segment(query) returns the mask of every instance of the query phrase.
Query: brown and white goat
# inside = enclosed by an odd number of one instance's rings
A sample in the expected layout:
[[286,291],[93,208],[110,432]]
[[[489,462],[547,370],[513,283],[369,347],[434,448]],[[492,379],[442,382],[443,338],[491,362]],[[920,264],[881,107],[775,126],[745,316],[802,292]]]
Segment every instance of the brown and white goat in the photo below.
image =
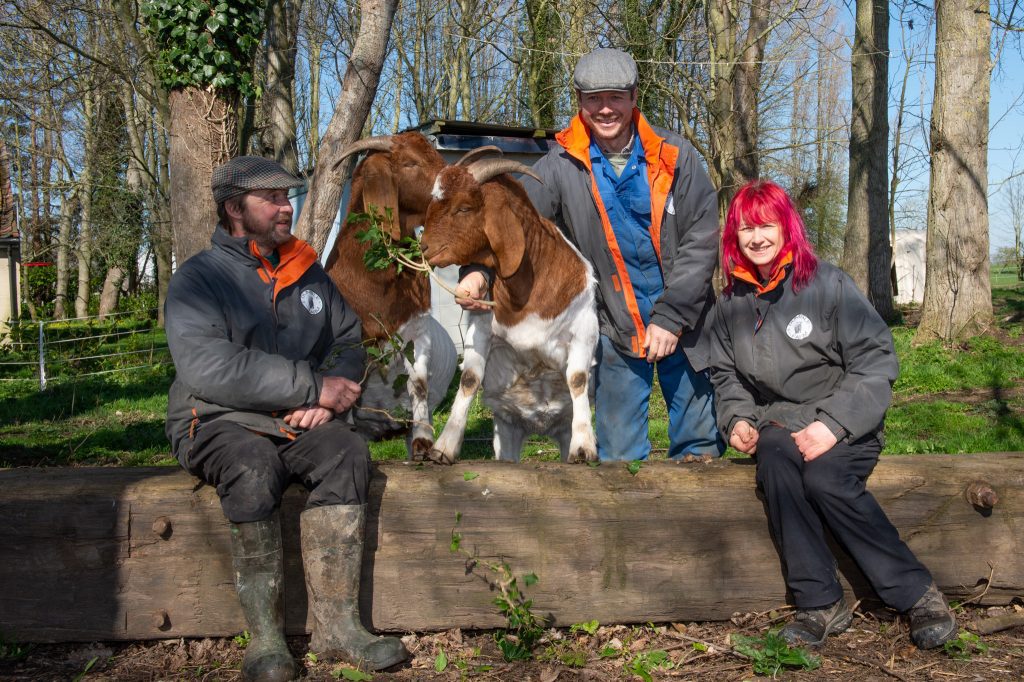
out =
[[[409,409],[412,425],[408,439],[409,457],[416,460],[426,459],[434,443],[431,411],[442,400],[455,371],[457,358],[453,341],[431,314],[430,278],[408,269],[367,270],[362,257],[371,244],[360,242],[356,236],[367,224],[343,224],[325,268],[346,301],[360,316],[364,340],[386,346],[396,337],[413,344],[413,360],[397,356],[390,364],[385,378],[376,373],[369,375],[354,417],[357,428],[367,436],[375,439],[402,427],[392,418],[398,406]],[[412,132],[388,137],[366,138],[344,148],[341,158],[363,151],[369,152],[353,172],[349,212],[366,213],[373,208],[383,217],[390,208],[391,222],[385,225],[394,241],[414,235],[416,228],[422,224],[436,175],[447,164],[423,135]],[[403,371],[408,377],[404,390],[398,393],[391,387]]]
[[432,266],[483,264],[495,271],[493,312],[470,314],[469,343],[464,352],[461,383],[444,430],[436,442],[430,458],[443,463],[453,463],[461,449],[471,400],[482,383],[485,403],[494,410],[494,457],[517,462],[525,437],[535,432],[552,437],[559,445],[563,462],[597,461],[596,441],[591,421],[588,380],[598,336],[592,268],[555,225],[538,214],[520,184],[505,173],[520,172],[536,177],[524,164],[500,159],[482,159],[468,164],[459,163],[438,173],[421,240],[424,255]]

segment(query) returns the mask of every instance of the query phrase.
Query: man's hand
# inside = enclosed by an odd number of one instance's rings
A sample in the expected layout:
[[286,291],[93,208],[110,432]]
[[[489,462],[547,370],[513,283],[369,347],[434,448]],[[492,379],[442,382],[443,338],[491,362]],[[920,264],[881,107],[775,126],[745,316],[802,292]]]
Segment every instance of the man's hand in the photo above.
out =
[[729,439],[729,443],[732,447],[741,452],[752,455],[756,450],[757,443],[759,438],[759,432],[748,422],[744,420],[739,420],[734,425]]
[[354,404],[361,394],[361,387],[358,383],[343,377],[324,376],[318,406],[332,410],[335,414],[339,414],[347,410]]
[[653,323],[648,326],[645,336],[644,349],[648,363],[655,363],[675,352],[678,342],[678,336]]
[[838,442],[836,437],[826,425],[820,421],[816,421],[800,431],[791,434],[805,461],[809,462],[826,453]]
[[482,303],[488,292],[487,278],[479,271],[472,271],[460,281],[455,290],[456,297],[454,301],[466,311],[489,311],[491,307]]
[[328,422],[334,418],[334,412],[330,409],[323,407],[315,406],[313,407],[301,407],[290,410],[283,418],[284,422],[293,428],[304,430],[309,430]]

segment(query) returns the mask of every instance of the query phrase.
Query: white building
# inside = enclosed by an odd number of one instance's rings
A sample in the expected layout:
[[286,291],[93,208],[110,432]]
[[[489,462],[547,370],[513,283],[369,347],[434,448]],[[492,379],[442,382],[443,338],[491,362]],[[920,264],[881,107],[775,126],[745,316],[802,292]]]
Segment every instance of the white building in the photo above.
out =
[[897,292],[895,298],[896,304],[922,303],[925,283],[926,243],[926,230],[897,230],[894,254],[897,282]]

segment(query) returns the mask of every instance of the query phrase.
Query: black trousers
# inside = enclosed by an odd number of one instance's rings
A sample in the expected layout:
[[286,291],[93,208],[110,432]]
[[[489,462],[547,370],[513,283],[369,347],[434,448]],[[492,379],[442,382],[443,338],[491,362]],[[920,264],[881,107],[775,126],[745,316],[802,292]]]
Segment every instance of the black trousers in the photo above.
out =
[[783,561],[786,581],[798,608],[815,608],[830,605],[843,596],[842,588],[837,579],[835,560],[826,542],[824,527],[828,529],[857,564],[879,596],[887,605],[899,611],[908,610],[922,596],[932,581],[930,573],[916,558],[866,487],[866,481],[877,463],[881,447],[876,437],[870,436],[851,444],[841,443],[811,462],[804,461],[788,430],[774,425],[761,428],[756,453],[757,481],[767,500],[769,523]]
[[283,493],[292,480],[299,482],[310,491],[306,508],[327,505],[352,505],[365,503],[371,474],[369,450],[364,439],[350,426],[338,420],[328,422],[303,433],[293,440],[254,433],[234,422],[218,420],[200,426],[184,466],[189,472],[216,488],[225,515],[233,524],[267,519],[280,504]]

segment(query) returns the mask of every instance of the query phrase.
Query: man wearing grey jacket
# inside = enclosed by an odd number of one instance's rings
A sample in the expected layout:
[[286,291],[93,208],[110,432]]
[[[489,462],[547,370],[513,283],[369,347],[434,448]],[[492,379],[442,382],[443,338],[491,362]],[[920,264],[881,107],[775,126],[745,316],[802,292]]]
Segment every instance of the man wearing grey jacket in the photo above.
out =
[[166,430],[176,457],[185,469],[216,488],[226,517],[230,520],[235,584],[252,636],[243,665],[244,680],[293,680],[298,672],[284,639],[283,562],[278,508],[289,482],[299,481],[311,492],[300,520],[303,561],[314,625],[310,649],[327,657],[341,657],[377,670],[397,664],[408,656],[399,639],[374,637],[360,625],[358,598],[370,461],[367,445],[343,417],[359,397],[365,364],[359,322],[319,264],[314,249],[290,234],[293,211],[287,190],[303,183],[272,160],[248,156],[235,158],[214,170],[211,183],[220,221],[213,234],[211,247],[185,262],[171,278],[166,304],[166,332],[177,375],[170,390]]

